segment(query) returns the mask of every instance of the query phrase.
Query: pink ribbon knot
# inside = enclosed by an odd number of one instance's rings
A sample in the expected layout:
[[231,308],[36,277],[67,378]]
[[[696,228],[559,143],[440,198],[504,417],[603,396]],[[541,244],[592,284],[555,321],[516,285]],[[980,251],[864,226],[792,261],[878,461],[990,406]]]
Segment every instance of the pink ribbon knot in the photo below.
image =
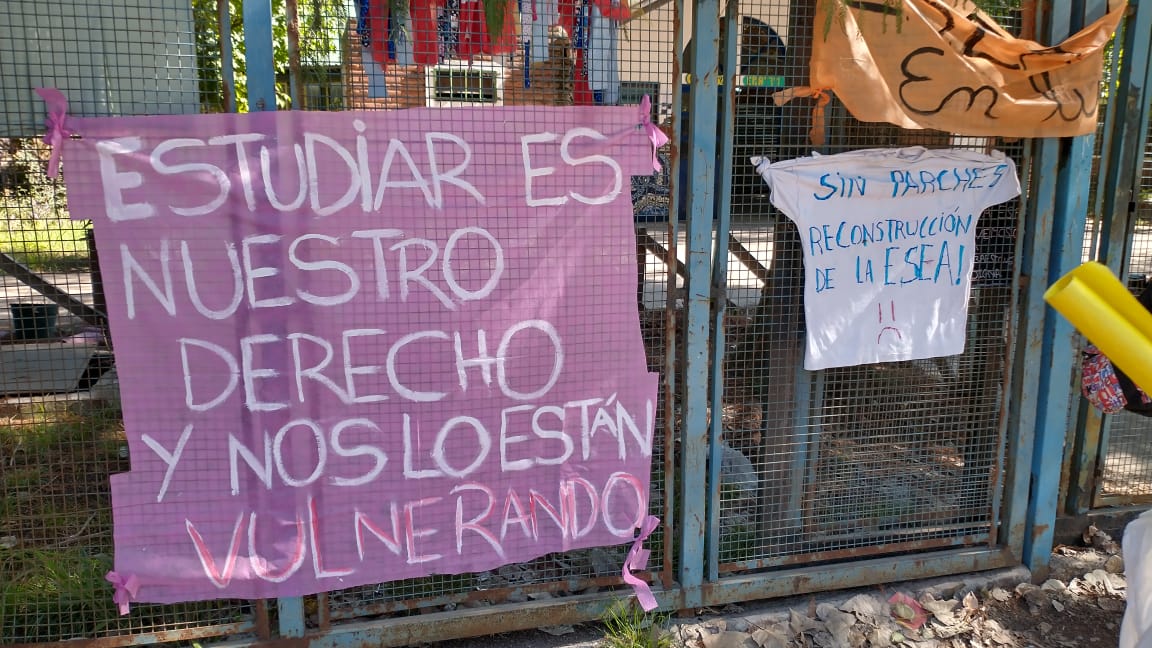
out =
[[68,104],[67,100],[61,92],[54,88],[38,88],[34,91],[47,103],[48,115],[45,123],[47,130],[42,141],[51,148],[47,172],[48,177],[55,178],[58,174],[63,141],[73,133],[65,127],[65,123]]
[[642,123],[649,138],[653,146],[652,158],[653,168],[654,172],[659,172],[661,168],[657,155],[657,150],[669,141],[668,136],[655,124],[651,121],[651,100],[648,95],[644,95],[639,106],[642,118]]
[[644,540],[648,538],[658,525],[660,521],[657,516],[647,516],[642,524],[640,536],[634,542],[625,559],[622,571],[622,579],[632,587],[638,600],[645,611],[650,611],[656,608],[658,604],[648,584],[639,578],[632,575],[632,570],[642,571],[646,568],[650,550],[643,547]]
[[140,585],[136,576],[132,574],[125,578],[117,572],[113,571],[109,571],[104,578],[113,585],[114,589],[113,601],[117,604],[120,615],[128,615],[130,602],[136,598]]

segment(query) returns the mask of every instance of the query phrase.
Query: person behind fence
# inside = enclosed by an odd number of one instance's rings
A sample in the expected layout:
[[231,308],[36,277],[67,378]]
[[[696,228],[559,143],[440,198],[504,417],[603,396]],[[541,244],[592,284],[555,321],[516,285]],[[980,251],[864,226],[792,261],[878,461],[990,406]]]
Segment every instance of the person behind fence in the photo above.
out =
[[[1094,345],[1089,343],[1083,353],[1083,359],[1081,367],[1082,379],[1082,393],[1088,401],[1105,414],[1113,414],[1126,410],[1145,416],[1152,416],[1152,399],[1126,375],[1117,367]],[[1145,277],[1138,300],[1147,310],[1152,311],[1152,281]]]

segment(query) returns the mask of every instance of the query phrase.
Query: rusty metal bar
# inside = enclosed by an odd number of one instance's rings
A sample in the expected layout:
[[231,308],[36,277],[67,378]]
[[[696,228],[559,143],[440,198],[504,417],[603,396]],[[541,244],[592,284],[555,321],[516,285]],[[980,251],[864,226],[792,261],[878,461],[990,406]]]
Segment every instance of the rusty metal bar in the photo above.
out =
[[259,639],[271,639],[271,628],[270,619],[268,611],[268,602],[264,598],[253,602],[255,625],[256,623],[256,634]]
[[716,132],[720,25],[718,4],[705,0],[693,0],[693,52],[689,63],[692,85],[689,99],[688,186],[683,187],[687,217],[685,258],[688,271],[684,287],[685,300],[683,372],[681,381],[680,480],[676,493],[680,504],[681,515],[676,528],[680,557],[676,578],[686,589],[687,607],[698,607],[697,588],[705,579],[705,540],[708,527],[708,481],[709,435],[708,416],[710,361],[708,350],[710,340],[712,289],[712,232],[715,210],[715,187],[717,152]]
[[1094,505],[1097,508],[1122,507],[1144,505],[1152,504],[1152,495],[1102,495],[1095,498]]
[[712,606],[768,598],[772,598],[935,577],[959,573],[975,572],[1018,565],[1018,560],[1006,549],[981,549],[944,551],[930,555],[913,555],[865,560],[848,564],[826,565],[725,579],[704,586],[703,598],[705,605]]
[[[599,593],[486,608],[466,609],[338,625],[328,632],[299,638],[264,641],[241,640],[222,644],[228,648],[251,646],[261,648],[294,648],[298,646],[312,648],[346,648],[350,646],[370,646],[382,648],[417,645],[429,642],[489,635],[494,631],[493,616],[499,614],[499,631],[506,632],[539,628],[543,626],[579,623],[600,618],[611,604],[619,599],[611,593]],[[653,592],[662,609],[673,609],[683,605],[679,592],[658,590]]]
[[303,78],[300,59],[300,43],[299,20],[297,0],[285,0],[285,7],[287,27],[287,40],[289,75],[289,91],[292,110],[296,110],[314,108],[301,103],[303,84]]
[[767,285],[770,279],[770,270],[763,265],[735,236],[729,235],[728,249],[731,254],[751,271],[754,276],[764,285]]
[[642,230],[637,233],[638,242],[649,252],[661,260],[666,266],[674,271],[675,275],[682,277],[687,277],[687,270],[683,263],[673,254],[674,243],[670,243],[670,249],[663,246],[645,231]]
[[[339,621],[351,619],[420,610],[426,610],[453,604],[470,604],[485,600],[497,604],[505,602],[509,595],[518,594],[530,597],[535,594],[545,593],[549,594],[561,591],[575,591],[592,587],[606,588],[626,586],[620,576],[604,576],[589,579],[554,581],[514,587],[474,590],[462,593],[387,601],[352,607],[339,607],[328,612],[331,620]],[[640,578],[645,575],[637,574]]]
[[105,315],[82,301],[57,287],[27,267],[5,252],[0,251],[0,271],[10,275],[30,288],[38,292],[50,301],[67,310],[85,322],[96,327],[104,327]]
[[[677,541],[674,500],[674,495],[677,491],[675,448],[677,438],[676,421],[677,408],[676,404],[679,382],[677,374],[679,346],[677,336],[676,292],[679,272],[668,272],[666,278],[666,300],[664,312],[665,344],[662,372],[664,439],[664,507],[662,525],[664,544],[662,573],[665,587],[669,588],[674,578],[675,558],[681,551]],[[666,229],[669,243],[668,254],[671,259],[677,260],[679,214],[683,207],[684,192],[680,185],[682,163],[680,145],[682,139],[683,121],[681,114],[683,99],[682,75],[685,43],[683,30],[684,0],[673,0],[673,54],[671,62],[672,93],[671,128],[669,147],[669,177],[670,187],[669,208]]]
[[249,621],[229,624],[223,624],[140,634],[103,637],[99,638],[70,640],[66,642],[44,642],[15,644],[10,648],[58,648],[62,645],[78,648],[116,648],[130,646],[143,646],[171,642],[187,642],[202,639],[240,635],[251,633],[255,630],[255,624]]
[[807,551],[793,555],[728,563],[721,566],[721,572],[727,573],[743,571],[804,565],[821,561],[845,561],[878,556],[898,552],[929,551],[988,543],[988,534],[970,535],[914,541],[898,542],[880,545],[864,546],[846,549],[819,551]]
[[[546,625],[581,623],[600,618],[609,604],[618,599],[610,592],[482,608],[457,610],[335,625],[329,632],[311,634],[305,637],[265,641],[240,639],[222,644],[229,648],[248,646],[255,648],[344,648],[355,645],[393,647],[492,634],[492,619],[498,615],[502,632],[537,628]],[[736,577],[728,577],[699,587],[693,598],[699,598],[703,605],[720,605],[751,600],[789,596],[846,588],[881,584],[1016,566],[1019,562],[1007,549],[969,548],[940,551],[936,553],[861,560],[850,564],[831,564]],[[654,591],[662,609],[684,609],[688,595],[680,589]]]
[[331,628],[332,612],[330,606],[331,602],[327,592],[323,592],[316,595],[318,628],[323,632]]

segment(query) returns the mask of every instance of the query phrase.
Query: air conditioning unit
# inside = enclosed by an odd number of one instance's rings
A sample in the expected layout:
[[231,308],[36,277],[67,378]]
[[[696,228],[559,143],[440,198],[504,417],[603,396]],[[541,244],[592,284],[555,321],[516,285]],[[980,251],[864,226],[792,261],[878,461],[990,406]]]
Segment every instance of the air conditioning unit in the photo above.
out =
[[450,62],[426,68],[426,105],[430,107],[494,106],[503,105],[504,68],[500,64],[481,62],[465,62],[457,63]]

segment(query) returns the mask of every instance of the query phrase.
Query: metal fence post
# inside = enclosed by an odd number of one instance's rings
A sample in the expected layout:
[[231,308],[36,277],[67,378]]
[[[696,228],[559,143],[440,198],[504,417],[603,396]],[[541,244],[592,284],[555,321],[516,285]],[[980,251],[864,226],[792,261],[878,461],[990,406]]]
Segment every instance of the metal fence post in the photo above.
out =
[[[733,36],[721,39],[724,44],[723,59],[727,77],[724,81],[718,135],[721,165],[716,176],[716,216],[712,273],[712,334],[709,375],[711,380],[710,409],[713,414],[709,422],[708,519],[706,546],[706,579],[711,582],[718,579],[721,510],[720,481],[723,458],[722,450],[724,379],[723,365],[726,345],[724,324],[727,305],[727,266],[731,215],[735,113],[735,99],[738,78],[737,43]],[[737,33],[738,0],[727,0],[724,21],[724,33],[731,35]]]
[[[243,13],[247,91],[249,111],[276,111],[274,45],[273,41],[271,0],[243,0]],[[301,637],[305,634],[304,605],[301,596],[277,599],[279,635],[283,637]]]
[[245,56],[247,76],[247,92],[249,111],[276,110],[274,49],[273,44],[271,0],[243,0],[243,13]]
[[707,531],[708,401],[712,232],[714,206],[718,78],[719,6],[717,0],[696,0],[693,7],[693,53],[689,66],[692,87],[689,107],[689,169],[687,193],[687,262],[684,382],[682,393],[680,502],[682,507],[679,530],[681,557],[678,577],[685,591],[685,608],[700,607],[705,559],[704,541]]
[[[1152,98],[1152,46],[1144,36],[1152,27],[1152,3],[1130,5],[1123,32],[1117,35],[1112,54],[1111,78],[1107,90],[1110,94],[1097,175],[1100,179],[1094,208],[1099,221],[1097,260],[1107,265],[1120,277],[1127,266],[1133,210],[1133,193],[1139,182],[1135,172],[1142,167],[1143,146],[1148,137],[1150,102]],[[1096,478],[1098,463],[1106,456],[1112,418],[1103,416],[1096,410],[1088,407],[1082,416],[1077,432],[1075,453],[1072,458],[1069,491],[1065,506],[1068,514],[1081,515],[1097,505],[1100,486]]]
[[1144,145],[1148,137],[1150,112],[1149,101],[1152,97],[1152,50],[1147,35],[1152,27],[1152,4],[1145,2],[1129,6],[1129,13],[1121,41],[1124,51],[1118,81],[1114,86],[1119,96],[1112,99],[1117,103],[1113,130],[1110,134],[1115,140],[1110,148],[1106,174],[1099,190],[1103,195],[1101,214],[1101,225],[1099,259],[1118,274],[1124,271],[1129,253],[1131,222],[1135,206],[1132,202],[1134,190],[1140,181],[1137,171],[1141,167]]
[[[1096,258],[1121,278],[1127,272],[1135,224],[1136,205],[1134,193],[1141,181],[1137,171],[1142,168],[1145,143],[1148,139],[1152,97],[1152,46],[1146,36],[1152,28],[1152,3],[1129,4],[1124,31],[1117,36],[1112,58],[1121,60],[1110,85],[1109,120],[1103,135],[1107,139],[1100,163],[1100,181],[1097,200],[1100,230],[1097,234],[1099,245]],[[1090,409],[1086,414],[1077,436],[1078,448],[1073,458],[1072,479],[1067,505],[1069,513],[1082,514],[1100,504],[1101,484],[1096,480],[1098,464],[1106,458],[1113,418]]]
[[[1060,490],[1061,469],[1067,430],[1074,422],[1072,381],[1077,336],[1072,326],[1043,303],[1043,293],[1054,280],[1081,263],[1090,181],[1094,134],[1071,138],[1039,140],[1036,145],[1037,156],[1029,216],[1035,231],[1026,240],[1027,249],[1023,271],[1029,277],[1024,297],[1026,334],[1022,340],[1024,387],[1035,387],[1017,394],[1036,394],[1035,400],[1021,402],[1022,411],[1030,412],[1035,431],[1031,454],[1018,455],[1021,460],[1031,459],[1030,492],[1022,541],[1022,559],[1037,579],[1047,575]],[[1059,42],[1107,11],[1104,0],[1090,0],[1078,4],[1083,12],[1068,9],[1061,15],[1049,10],[1048,29],[1042,31],[1049,42]],[[1026,414],[1021,421],[1021,433],[1028,429]]]

